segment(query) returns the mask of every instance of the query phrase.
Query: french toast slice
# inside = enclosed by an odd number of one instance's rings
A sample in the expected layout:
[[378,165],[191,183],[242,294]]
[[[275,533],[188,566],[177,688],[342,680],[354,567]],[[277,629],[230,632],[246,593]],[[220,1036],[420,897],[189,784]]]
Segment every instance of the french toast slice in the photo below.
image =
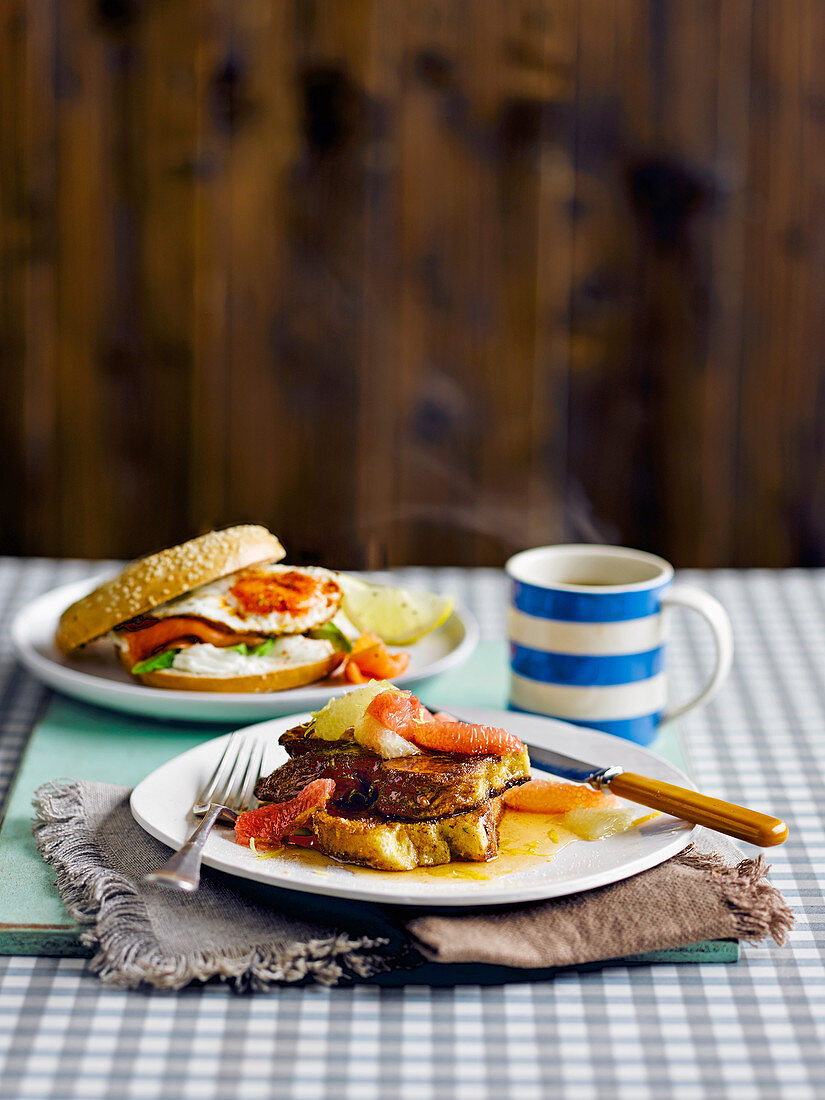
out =
[[275,803],[289,801],[310,783],[319,778],[335,779],[336,787],[333,803],[336,807],[362,809],[368,806],[371,781],[382,759],[353,742],[321,742],[316,752],[309,748],[297,754],[270,774],[259,779],[255,787],[255,795],[259,801]]
[[319,810],[315,813],[312,826],[319,850],[339,860],[385,871],[408,871],[420,866],[442,865],[454,861],[486,862],[495,858],[499,849],[498,829],[504,810],[502,798],[492,798],[470,811],[426,821],[406,821],[390,820],[368,812],[343,814]]
[[259,781],[255,789],[256,798],[265,802],[282,802],[293,798],[309,783],[318,778],[332,778],[337,784],[332,809],[368,810],[371,814],[394,820],[414,822],[448,817],[474,809],[530,778],[528,750],[501,756],[458,754],[432,751],[386,760],[351,741],[327,741],[295,735],[298,731],[290,731],[280,739],[292,759]]
[[387,818],[408,821],[425,821],[448,817],[474,809],[499,796],[512,787],[528,781],[530,774],[529,757],[526,750],[501,756],[487,755],[473,756],[432,751],[383,761],[372,783],[372,812]]

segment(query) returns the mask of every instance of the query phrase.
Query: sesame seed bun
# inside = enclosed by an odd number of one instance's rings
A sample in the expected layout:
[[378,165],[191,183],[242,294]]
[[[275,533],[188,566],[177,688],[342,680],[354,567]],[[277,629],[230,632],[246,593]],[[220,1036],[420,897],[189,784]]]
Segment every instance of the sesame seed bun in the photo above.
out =
[[[150,671],[132,676],[145,685],[156,688],[190,691],[240,693],[276,692],[304,686],[324,679],[332,673],[341,662],[344,654],[337,652],[322,660],[275,670],[264,674],[218,677],[183,673],[172,669]],[[125,670],[130,672],[129,654],[121,650],[117,655]]]
[[115,627],[197,587],[244,568],[267,561],[278,561],[286,554],[278,539],[263,526],[241,525],[207,533],[182,544],[131,562],[122,572],[70,606],[61,616],[55,636],[57,647],[68,653],[105,634]]

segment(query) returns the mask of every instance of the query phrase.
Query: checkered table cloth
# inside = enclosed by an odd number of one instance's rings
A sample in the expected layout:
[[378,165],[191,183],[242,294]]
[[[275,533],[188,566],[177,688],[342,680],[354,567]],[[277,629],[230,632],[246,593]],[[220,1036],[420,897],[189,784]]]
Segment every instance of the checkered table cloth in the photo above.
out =
[[[685,722],[684,733],[695,778],[706,792],[761,807],[788,820],[792,839],[770,855],[773,878],[797,912],[797,926],[787,947],[745,947],[741,963],[621,967],[586,973],[566,972],[552,981],[446,988],[284,988],[271,995],[239,997],[216,985],[174,994],[119,992],[100,985],[81,960],[0,958],[0,1098],[173,1098],[294,1097],[502,1100],[552,1097],[657,1100],[714,1097],[812,1100],[825,1096],[825,904],[825,571],[685,573],[682,577],[711,590],[725,604],[734,622],[737,649],[733,676],[715,703]],[[0,631],[0,806],[45,693],[13,661],[7,631]],[[492,570],[415,569],[397,572],[400,579],[455,593],[480,618],[484,637],[503,636],[506,588],[501,574]],[[0,561],[0,610],[6,624],[16,608],[40,592],[98,569],[86,562]],[[687,695],[712,664],[712,641],[697,616],[676,615],[669,669],[676,699]]]

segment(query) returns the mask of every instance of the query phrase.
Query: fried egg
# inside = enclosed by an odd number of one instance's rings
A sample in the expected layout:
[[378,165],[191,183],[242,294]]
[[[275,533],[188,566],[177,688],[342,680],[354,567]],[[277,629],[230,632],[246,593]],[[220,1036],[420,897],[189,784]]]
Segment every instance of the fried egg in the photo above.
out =
[[240,633],[254,632],[268,635],[301,634],[329,621],[339,609],[343,594],[335,573],[319,567],[295,567],[272,563],[263,563],[239,571],[199,587],[152,610],[151,617],[195,616],[224,625]]

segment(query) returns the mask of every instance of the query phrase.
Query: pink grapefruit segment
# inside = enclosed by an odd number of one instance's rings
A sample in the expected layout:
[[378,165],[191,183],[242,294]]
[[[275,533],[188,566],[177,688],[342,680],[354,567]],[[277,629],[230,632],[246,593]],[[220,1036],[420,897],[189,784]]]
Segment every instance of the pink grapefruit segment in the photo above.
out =
[[331,779],[319,779],[310,783],[293,799],[281,803],[266,805],[239,815],[235,823],[235,831],[238,842],[248,845],[251,838],[276,846],[294,830],[302,826],[316,810],[326,805],[335,790],[335,782]]
[[376,719],[384,728],[403,735],[419,718],[421,707],[419,700],[409,692],[393,691],[389,690],[379,694],[372,699],[367,708],[367,714]]
[[422,705],[420,711],[419,720],[422,722],[429,722],[433,721],[442,722],[457,722],[458,719],[444,711],[432,712]]
[[509,753],[523,751],[524,745],[515,735],[496,727],[452,721],[435,720],[413,725],[404,735],[423,748],[434,750],[472,755],[505,755]]
[[525,745],[514,735],[500,728],[461,722],[442,712],[431,714],[410,692],[386,691],[376,696],[367,707],[367,713],[385,728],[426,749],[472,755],[501,755],[523,751]]
[[611,794],[579,784],[560,782],[547,779],[532,779],[526,783],[505,793],[504,802],[509,808],[525,812],[555,814],[562,814],[575,809],[588,808],[608,808],[614,806],[618,800]]

